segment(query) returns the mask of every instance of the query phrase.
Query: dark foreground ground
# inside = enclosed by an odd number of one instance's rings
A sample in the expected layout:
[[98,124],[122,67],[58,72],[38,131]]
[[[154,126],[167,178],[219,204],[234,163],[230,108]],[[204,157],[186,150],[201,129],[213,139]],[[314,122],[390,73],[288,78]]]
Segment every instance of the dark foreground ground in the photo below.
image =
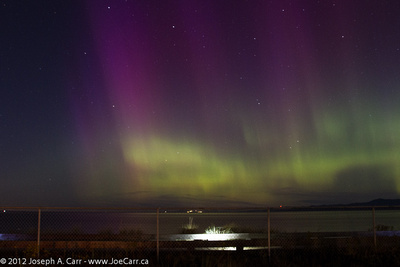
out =
[[[88,238],[81,237],[80,241],[74,240],[52,241],[50,237],[40,241],[40,253],[37,253],[37,241],[16,241],[8,240],[0,242],[0,265],[29,266],[32,260],[37,263],[30,266],[120,266],[120,260],[127,266],[228,266],[249,266],[253,267],[264,266],[400,266],[400,236],[380,236],[375,240],[370,235],[353,236],[307,233],[276,236],[271,241],[272,246],[269,253],[266,240],[200,241],[162,241],[158,242],[141,237],[130,241],[119,241],[101,240],[100,236]],[[223,247],[236,247],[235,251],[219,250],[214,250]],[[38,263],[37,259],[53,260],[50,264]],[[99,261],[93,264],[92,260],[109,260],[107,264]],[[158,258],[156,248],[158,243],[160,249]],[[250,246],[255,250],[245,250]]]
[[[83,249],[71,250],[56,249],[50,250],[42,249],[38,258],[34,248],[30,247],[23,250],[18,250],[11,248],[0,250],[0,257],[7,260],[7,263],[12,263],[11,259],[17,260],[25,259],[25,262],[13,262],[18,266],[29,266],[29,259],[51,259],[57,261],[62,258],[63,264],[50,264],[47,266],[66,266],[70,265],[79,266],[120,266],[124,264],[112,263],[114,265],[98,263],[94,265],[88,262],[89,259],[125,260],[127,266],[133,265],[140,266],[208,266],[251,266],[255,267],[260,266],[400,266],[400,249],[396,248],[380,250],[376,250],[372,248],[354,248],[345,250],[334,248],[317,248],[279,249],[271,250],[271,255],[269,256],[267,251],[263,250],[243,251],[196,251],[176,250],[160,251],[158,261],[155,251],[130,251],[118,249],[105,249],[87,250]],[[128,260],[139,260],[134,264]],[[43,264],[35,264],[35,266],[46,266]],[[65,262],[69,258],[69,265]]]
[[255,266],[345,266],[400,266],[400,251],[377,252],[369,251],[361,251],[349,253],[344,253],[339,251],[323,250],[296,249],[298,250],[282,250],[272,252],[270,258],[267,252],[262,251],[230,252],[204,252],[197,254],[189,254],[185,253],[160,255],[160,266]]

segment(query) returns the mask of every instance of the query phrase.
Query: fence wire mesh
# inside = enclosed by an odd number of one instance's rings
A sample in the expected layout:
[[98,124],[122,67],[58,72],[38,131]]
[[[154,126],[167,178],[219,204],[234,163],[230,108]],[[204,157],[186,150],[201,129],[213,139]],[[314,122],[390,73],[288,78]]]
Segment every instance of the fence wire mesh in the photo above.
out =
[[223,262],[228,266],[239,266],[243,264],[285,265],[291,261],[304,261],[304,257],[322,259],[336,255],[336,260],[340,260],[379,253],[386,255],[384,250],[389,248],[391,252],[400,250],[400,211],[398,207],[319,207],[319,208],[196,208],[119,209],[101,208],[92,209],[78,208],[1,208],[0,217],[0,257],[11,256],[44,258],[55,257],[72,257],[84,259],[95,258],[124,258],[147,259],[155,265],[168,266],[173,265],[214,266]]

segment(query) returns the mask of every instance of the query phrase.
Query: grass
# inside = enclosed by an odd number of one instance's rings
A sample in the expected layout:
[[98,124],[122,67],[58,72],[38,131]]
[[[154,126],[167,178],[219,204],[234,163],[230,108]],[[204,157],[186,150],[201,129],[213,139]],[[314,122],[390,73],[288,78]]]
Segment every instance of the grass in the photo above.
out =
[[[378,231],[394,231],[394,226],[389,226],[381,224],[379,224],[375,226],[375,230]],[[372,231],[372,229],[367,229],[370,231]]]
[[198,225],[194,224],[193,221],[193,217],[189,217],[189,223],[182,226],[182,228],[181,233],[184,234],[193,234],[197,233],[198,229]]

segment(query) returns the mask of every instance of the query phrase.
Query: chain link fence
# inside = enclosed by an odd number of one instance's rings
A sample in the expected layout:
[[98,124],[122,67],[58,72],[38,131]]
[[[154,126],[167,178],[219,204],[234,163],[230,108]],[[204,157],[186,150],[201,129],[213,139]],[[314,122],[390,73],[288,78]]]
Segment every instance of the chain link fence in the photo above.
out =
[[[109,258],[118,259],[147,259],[150,265],[173,266],[189,265],[198,266],[214,266],[223,262],[225,266],[260,265],[290,265],[294,262],[304,262],[306,258],[311,264],[335,257],[336,263],[342,263],[350,258],[361,260],[377,260],[376,255],[399,255],[396,251],[400,248],[400,207],[335,207],[301,208],[170,208],[138,209],[98,208],[94,209],[78,208],[25,208],[5,207],[0,209],[0,257],[56,258],[103,259]],[[392,256],[389,260],[393,263],[400,263]]]

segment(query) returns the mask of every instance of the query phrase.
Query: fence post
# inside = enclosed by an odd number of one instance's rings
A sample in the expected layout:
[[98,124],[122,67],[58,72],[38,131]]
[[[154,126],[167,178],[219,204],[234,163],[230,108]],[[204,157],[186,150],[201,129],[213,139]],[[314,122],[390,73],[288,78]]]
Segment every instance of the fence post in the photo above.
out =
[[156,236],[157,242],[156,240],[157,244],[157,263],[159,263],[159,208],[157,208],[157,229]]
[[271,251],[270,242],[270,208],[268,208],[267,211],[267,220],[268,226],[267,230],[268,234],[268,256],[270,262]]
[[373,224],[373,232],[374,246],[375,250],[377,247],[376,232],[376,228],[375,213],[375,207],[372,207]]
[[40,257],[40,239],[41,223],[41,210],[39,207],[38,212],[38,222],[37,239],[37,257]]

